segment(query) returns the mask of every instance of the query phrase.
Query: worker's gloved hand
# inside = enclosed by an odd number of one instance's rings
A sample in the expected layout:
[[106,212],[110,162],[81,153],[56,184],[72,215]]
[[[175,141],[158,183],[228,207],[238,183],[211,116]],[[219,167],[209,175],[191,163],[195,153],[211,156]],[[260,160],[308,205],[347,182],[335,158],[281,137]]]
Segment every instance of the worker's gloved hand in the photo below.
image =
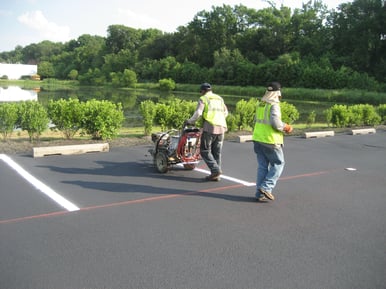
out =
[[293,127],[291,125],[287,124],[286,124],[283,130],[285,133],[291,133],[293,131]]

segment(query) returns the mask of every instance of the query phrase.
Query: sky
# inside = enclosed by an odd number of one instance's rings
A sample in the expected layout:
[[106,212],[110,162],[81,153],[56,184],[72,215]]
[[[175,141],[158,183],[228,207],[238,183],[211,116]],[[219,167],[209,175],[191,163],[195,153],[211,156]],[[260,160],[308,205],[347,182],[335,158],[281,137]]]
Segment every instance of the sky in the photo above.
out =
[[[191,21],[197,13],[203,10],[211,11],[213,6],[229,5],[233,7],[240,4],[258,10],[269,7],[268,1],[262,0],[144,0],[109,0],[105,1],[93,0],[1,0],[0,7],[0,52],[13,50],[19,45],[24,47],[32,43],[38,43],[45,40],[49,40],[53,42],[65,42],[75,39],[84,34],[97,35],[106,37],[108,26],[117,24],[138,29],[156,28],[164,32],[175,32],[179,26],[185,26]],[[278,6],[282,5],[293,8],[301,8],[303,1],[285,0],[272,0]],[[342,3],[352,2],[348,0],[321,0],[331,9],[335,9]]]

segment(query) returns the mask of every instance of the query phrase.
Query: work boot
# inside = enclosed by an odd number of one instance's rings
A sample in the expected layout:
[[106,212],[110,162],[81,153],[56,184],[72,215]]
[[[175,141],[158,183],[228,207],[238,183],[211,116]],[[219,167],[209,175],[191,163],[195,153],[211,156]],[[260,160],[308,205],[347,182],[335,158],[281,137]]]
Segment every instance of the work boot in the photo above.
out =
[[221,174],[221,172],[215,172],[217,173],[212,173],[204,178],[206,179],[204,180],[209,181],[219,181],[219,178]]
[[263,195],[262,195],[257,198],[255,199],[259,202],[268,202],[268,198],[267,198]]
[[274,195],[270,192],[264,190],[260,188],[259,191],[260,193],[264,195],[264,196],[270,200],[274,201],[273,200],[275,199]]

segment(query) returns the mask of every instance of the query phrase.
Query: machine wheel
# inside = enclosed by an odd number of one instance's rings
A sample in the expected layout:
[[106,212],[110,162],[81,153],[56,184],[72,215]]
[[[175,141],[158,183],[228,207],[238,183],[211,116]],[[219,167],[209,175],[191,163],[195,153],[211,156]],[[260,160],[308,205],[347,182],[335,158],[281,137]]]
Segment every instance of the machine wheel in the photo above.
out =
[[163,151],[158,151],[155,155],[154,160],[154,164],[159,173],[165,173],[167,172],[169,168],[168,161],[166,153],[162,152]]
[[185,170],[191,170],[195,169],[196,165],[194,164],[185,164],[183,165]]

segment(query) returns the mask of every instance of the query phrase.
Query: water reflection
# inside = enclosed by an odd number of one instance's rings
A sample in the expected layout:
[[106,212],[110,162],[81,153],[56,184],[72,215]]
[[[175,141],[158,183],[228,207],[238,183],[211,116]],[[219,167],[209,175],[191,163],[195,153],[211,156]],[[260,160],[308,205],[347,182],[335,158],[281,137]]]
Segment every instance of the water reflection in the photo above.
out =
[[6,87],[0,87],[0,102],[24,101],[31,100],[37,100],[38,98],[38,94],[37,90],[26,90],[21,88],[17,86],[10,86]]

